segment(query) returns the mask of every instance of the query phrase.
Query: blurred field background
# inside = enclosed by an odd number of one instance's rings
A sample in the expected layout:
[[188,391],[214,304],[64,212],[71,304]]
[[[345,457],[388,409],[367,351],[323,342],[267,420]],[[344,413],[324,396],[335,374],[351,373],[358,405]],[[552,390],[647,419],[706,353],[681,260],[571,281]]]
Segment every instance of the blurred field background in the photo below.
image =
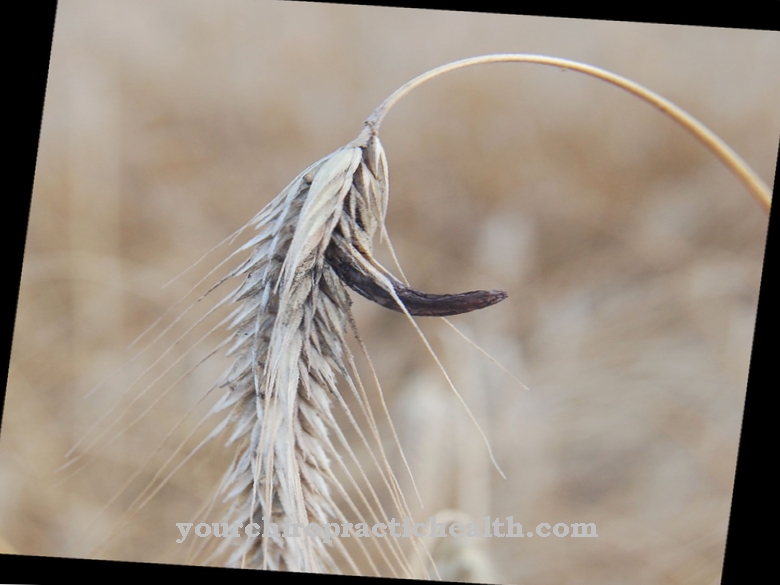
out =
[[[494,470],[478,433],[404,317],[355,297],[355,314],[424,502],[419,518],[452,508],[473,518],[513,516],[528,531],[539,523],[595,522],[599,538],[480,539],[441,562],[445,578],[503,583],[712,583],[719,582],[768,219],[738,181],[689,135],[652,108],[616,88],[575,73],[531,65],[504,64],[462,70],[430,82],[403,100],[387,117],[381,133],[390,166],[389,232],[411,285],[433,293],[502,288],[510,298],[494,307],[452,320],[531,389],[525,390],[441,322],[419,320],[485,432],[508,479]],[[170,456],[179,463],[208,430],[190,431],[217,395],[198,401],[228,365],[220,353],[164,395],[163,391],[225,337],[217,330],[184,358],[184,341],[164,352],[179,336],[195,343],[211,325],[188,332],[196,316],[173,321],[185,304],[165,313],[228,253],[221,248],[170,286],[162,287],[247,221],[305,167],[354,138],[366,117],[395,88],[427,69],[461,58],[495,52],[541,53],[587,62],[632,78],[667,97],[713,128],[772,186],[780,129],[780,34],[772,32],[285,2],[178,0],[75,0],[59,3],[0,445],[0,544],[16,553],[182,563],[205,562],[189,544],[176,545],[176,522],[195,522],[231,459],[231,451],[212,443],[189,459],[138,514],[122,516]],[[159,317],[171,328],[155,346],[117,373],[136,351],[127,345]],[[131,385],[158,357],[170,372],[143,395],[157,373]],[[385,424],[388,451],[411,501],[414,496]],[[80,461],[59,473],[67,451],[85,436]],[[368,369],[363,369],[368,392],[375,395]],[[214,510],[201,518],[220,521]]]

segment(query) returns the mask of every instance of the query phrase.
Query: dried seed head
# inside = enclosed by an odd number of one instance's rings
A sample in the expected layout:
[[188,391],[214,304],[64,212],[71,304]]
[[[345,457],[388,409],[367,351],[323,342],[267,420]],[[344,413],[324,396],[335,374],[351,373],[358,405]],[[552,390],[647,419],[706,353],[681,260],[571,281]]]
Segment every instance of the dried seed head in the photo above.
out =
[[[358,384],[345,338],[351,305],[346,285],[387,307],[415,314],[446,315],[472,310],[503,300],[505,293],[479,291],[457,295],[430,295],[405,287],[372,257],[372,239],[378,229],[383,231],[388,199],[388,173],[384,150],[371,125],[366,125],[356,140],[307,168],[251,221],[258,233],[241,248],[251,251],[249,258],[227,276],[244,280],[230,297],[238,305],[231,315],[234,364],[221,383],[229,389],[216,410],[230,409],[226,423],[234,429],[231,440],[240,442],[239,453],[224,479],[223,491],[233,504],[232,521],[261,523],[264,518],[281,525],[285,518],[303,525],[346,520],[331,499],[331,490],[345,491],[331,469],[331,461],[341,461],[331,438],[342,436],[331,410],[334,401],[346,409],[336,377],[340,374],[352,389]],[[325,544],[314,538],[287,539],[271,536],[262,539],[240,540],[241,547],[233,553],[231,563],[280,570],[309,571],[337,570]]]

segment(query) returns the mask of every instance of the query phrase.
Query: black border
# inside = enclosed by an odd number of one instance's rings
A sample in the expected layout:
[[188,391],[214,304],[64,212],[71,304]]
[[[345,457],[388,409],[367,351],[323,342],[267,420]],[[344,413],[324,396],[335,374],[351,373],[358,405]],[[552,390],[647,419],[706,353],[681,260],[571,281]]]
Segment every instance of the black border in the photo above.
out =
[[[734,5],[729,3],[704,5],[692,2],[687,6],[682,3],[568,3],[564,4],[534,3],[510,4],[517,12],[508,11],[506,2],[485,0],[471,5],[464,3],[456,5],[451,2],[427,0],[412,4],[404,3],[377,2],[377,6],[446,10],[460,12],[476,12],[579,19],[653,23],[678,25],[767,30],[778,30],[780,7],[778,0],[750,4],[750,10],[736,10]],[[337,2],[341,4],[364,5],[358,2]]]
[[[6,60],[9,70],[6,80],[6,92],[8,120],[16,123],[9,124],[4,157],[8,162],[4,165],[9,172],[11,188],[7,191],[11,196],[6,199],[12,219],[5,222],[7,228],[12,234],[6,239],[8,279],[13,283],[20,283],[23,254],[27,229],[35,170],[55,15],[56,1],[44,1],[37,3],[35,14],[23,12],[13,21],[15,36],[13,42],[12,57]],[[6,381],[0,391],[0,434],[2,430],[2,420],[12,337],[19,291],[18,286],[12,286],[10,291],[14,303],[4,303],[5,307],[13,306],[13,310],[3,312],[0,323],[3,332],[0,369],[6,372]]]
[[[770,420],[770,414],[776,411],[770,404],[770,398],[778,384],[769,367],[778,356],[773,350],[776,346],[771,337],[778,321],[771,308],[771,299],[778,299],[780,288],[772,277],[777,271],[779,248],[777,213],[770,213],[755,330],[748,378],[746,398],[737,462],[733,496],[727,536],[722,583],[743,583],[747,572],[773,571],[775,558],[768,546],[776,542],[776,533],[771,519],[777,515],[771,512],[778,492],[776,480],[771,480],[771,471],[777,458],[776,421]],[[780,157],[776,165],[773,193],[776,197],[780,176]]]
[[[740,443],[722,583],[742,583],[747,573],[772,572],[774,556],[768,550],[775,537],[771,511],[776,491],[775,485],[766,472],[776,457],[775,425],[769,421],[769,397],[776,386],[769,368],[775,356],[770,338],[777,320],[771,316],[770,299],[780,298],[777,284],[770,276],[777,264],[779,242],[776,213],[770,219]],[[34,3],[16,4],[12,23],[14,34],[12,56],[6,61],[10,69],[6,94],[11,101],[11,133],[6,155],[12,157],[7,166],[12,175],[12,197],[6,200],[13,218],[5,223],[10,229],[8,263],[11,282],[19,282],[27,228],[53,30],[57,4],[55,0],[40,0]],[[733,5],[708,4],[706,12],[683,9],[678,3],[673,9],[652,5],[610,5],[610,9],[567,5],[566,9],[523,7],[522,14],[555,17],[778,30],[778,1],[750,5],[750,11],[735,12]],[[232,579],[258,579],[258,572],[227,569],[15,555],[0,555],[3,579],[20,583],[42,583],[70,572],[94,578],[109,578],[121,575],[132,578],[151,577],[201,578],[210,575],[228,576]],[[2,313],[2,362],[7,373],[19,287],[12,286],[13,308]],[[470,11],[506,13],[503,4],[482,2]],[[444,3],[424,2],[413,7],[454,9]],[[5,395],[4,384],[0,392],[0,433]],[[261,579],[290,578],[282,574],[266,572]],[[780,172],[780,162],[776,172],[775,193]],[[762,506],[751,513],[751,503]],[[353,577],[338,577],[342,579],[368,579]],[[333,578],[317,575],[317,579]]]

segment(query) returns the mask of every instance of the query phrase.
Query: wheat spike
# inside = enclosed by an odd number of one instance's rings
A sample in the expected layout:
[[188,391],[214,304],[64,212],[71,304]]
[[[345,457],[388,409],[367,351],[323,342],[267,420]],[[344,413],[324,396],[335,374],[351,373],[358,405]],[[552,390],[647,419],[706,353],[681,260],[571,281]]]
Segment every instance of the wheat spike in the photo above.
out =
[[[340,396],[337,374],[355,384],[346,357],[349,352],[345,342],[351,303],[345,286],[324,258],[335,228],[359,240],[363,251],[370,253],[370,242],[379,222],[384,222],[388,185],[385,155],[377,136],[365,130],[357,140],[307,168],[252,220],[258,233],[244,246],[253,248],[250,257],[228,276],[245,279],[230,299],[239,304],[231,316],[233,344],[229,351],[236,361],[221,383],[229,389],[216,409],[227,410],[235,441],[240,441],[240,454],[225,477],[223,492],[233,500],[233,521],[262,523],[263,516],[280,525],[284,518],[304,525],[313,522],[323,525],[341,517],[329,500],[334,476],[326,471],[338,456],[331,437],[338,428],[331,409],[334,396]],[[243,546],[233,554],[231,564],[294,571],[322,571],[335,566],[323,542],[314,538],[285,539],[279,536],[242,541]]]
[[[369,407],[355,389],[362,388],[345,336],[352,323],[348,288],[386,307],[411,315],[448,316],[485,307],[507,298],[502,291],[475,291],[453,295],[434,295],[417,291],[397,279],[372,257],[372,239],[378,228],[384,236],[389,185],[386,158],[377,134],[382,119],[395,102],[418,85],[441,74],[464,67],[494,62],[530,62],[576,70],[615,84],[662,109],[702,141],[734,171],[760,203],[768,208],[771,201],[766,186],[716,135],[673,104],[633,82],[594,67],[561,59],[531,55],[490,55],[455,62],[422,74],[397,90],[370,116],[358,138],[307,168],[250,222],[257,232],[239,251],[250,250],[249,258],[217,284],[233,278],[244,280],[226,300],[238,304],[230,316],[232,366],[220,383],[228,389],[214,412],[228,411],[223,425],[233,429],[229,443],[238,443],[238,454],[223,480],[222,494],[232,505],[229,520],[246,525],[253,522],[262,526],[264,519],[282,525],[285,519],[301,525],[348,521],[333,501],[333,491],[345,496],[348,491],[330,468],[335,463],[344,466],[333,437],[356,460],[333,414],[334,402],[358,428],[339,389],[339,377],[344,379],[366,413]],[[340,572],[327,544],[318,538],[270,536],[240,541],[231,558],[231,565],[290,571]],[[409,512],[382,452],[386,471],[382,476],[399,512]],[[388,544],[403,576],[415,575],[397,544]],[[376,512],[348,471],[351,485],[376,519]],[[384,512],[370,483],[366,486],[383,516]]]

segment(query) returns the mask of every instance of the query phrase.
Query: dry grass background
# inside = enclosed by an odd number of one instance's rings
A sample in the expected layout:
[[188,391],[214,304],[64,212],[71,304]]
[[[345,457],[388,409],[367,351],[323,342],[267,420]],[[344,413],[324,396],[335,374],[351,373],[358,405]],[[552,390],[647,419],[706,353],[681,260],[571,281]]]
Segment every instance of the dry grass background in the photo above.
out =
[[[508,481],[493,470],[482,442],[404,317],[355,297],[355,312],[426,506],[420,517],[451,507],[477,518],[513,516],[528,530],[539,522],[596,522],[599,539],[484,539],[468,558],[490,563],[490,581],[505,583],[714,583],[721,569],[767,220],[740,184],[678,126],[622,91],[574,73],[508,63],[456,72],[420,88],[391,112],[381,131],[390,167],[389,231],[411,285],[434,293],[491,288],[509,291],[508,301],[453,320],[532,389],[526,392],[438,321],[419,319],[490,439]],[[166,288],[161,287],[248,220],[306,166],[355,137],[363,120],[391,91],[418,73],[454,59],[494,52],[542,53],[588,62],[635,79],[687,109],[731,144],[771,186],[780,131],[780,79],[777,75],[778,33],[349,6],[256,2],[76,0],[59,5],[0,447],[0,536],[18,553],[192,563],[191,549],[173,544],[177,522],[193,521],[231,459],[216,443],[195,456],[99,551],[124,512],[181,440],[185,454],[199,439],[186,422],[145,468],[145,458],[220,375],[227,364],[217,358],[181,383],[132,428],[107,434],[73,472],[55,473],[67,451],[110,406],[120,403],[132,420],[166,384],[130,407],[120,394],[162,351],[158,348],[115,375],[88,400],[81,396],[133,355],[126,346],[208,271],[201,266]],[[173,365],[172,381],[224,336],[215,334],[193,355]],[[128,489],[93,523],[95,516],[139,468]],[[193,318],[175,325],[160,347],[186,332]],[[183,353],[177,345],[165,363]]]

